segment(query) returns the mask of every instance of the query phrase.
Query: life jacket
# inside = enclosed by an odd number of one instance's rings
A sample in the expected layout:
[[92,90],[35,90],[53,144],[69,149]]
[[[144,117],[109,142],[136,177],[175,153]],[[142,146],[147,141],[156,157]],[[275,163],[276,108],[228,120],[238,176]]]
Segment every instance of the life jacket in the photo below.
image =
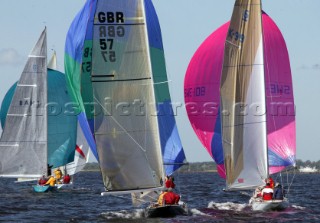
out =
[[273,194],[273,190],[272,188],[267,186],[268,187],[265,187],[262,191],[262,196],[263,200],[272,200]]
[[179,202],[180,198],[180,196],[176,194],[171,191],[169,192],[167,192],[164,196],[165,204],[177,204]]
[[275,185],[274,180],[270,177],[269,179],[270,187],[273,189]]
[[69,184],[71,179],[69,175],[65,175],[63,181],[64,184]]
[[49,184],[51,186],[55,186],[56,180],[55,178],[51,176],[47,182],[44,184]]
[[158,205],[162,206],[163,205],[164,197],[164,195],[168,192],[164,192],[160,194],[158,200]]
[[175,186],[174,182],[170,179],[166,181],[165,184],[166,188],[175,188]]
[[41,178],[38,182],[39,185],[43,185],[46,184],[47,180],[43,178]]

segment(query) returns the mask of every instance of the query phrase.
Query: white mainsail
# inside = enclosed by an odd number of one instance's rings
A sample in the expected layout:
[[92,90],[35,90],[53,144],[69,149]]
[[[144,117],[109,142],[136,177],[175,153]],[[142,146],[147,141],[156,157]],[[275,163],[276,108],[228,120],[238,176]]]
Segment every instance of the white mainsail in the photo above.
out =
[[[95,136],[101,169],[104,183],[107,190],[117,191],[156,188],[161,186],[161,180],[164,175],[158,126],[155,100],[146,26],[143,0],[128,1],[120,0],[112,0],[108,1],[98,1],[93,32],[92,69],[92,81],[93,85],[96,111],[102,110],[95,118]],[[111,12],[119,12],[116,21],[102,19],[101,14],[105,9]],[[111,30],[114,26],[118,29],[114,36],[105,36],[103,30]],[[104,48],[103,41],[109,43],[108,54],[104,54]]]
[[251,189],[264,184],[264,181],[268,175],[267,143],[266,120],[266,106],[265,91],[264,68],[261,8],[261,0],[236,0],[225,44],[224,59],[221,81],[221,108],[224,161],[226,172],[227,189],[231,190],[238,189]]
[[39,177],[47,173],[47,115],[46,111],[47,99],[47,44],[46,29],[44,29],[38,41],[31,52],[17,85],[13,98],[9,108],[4,129],[0,141],[0,177],[27,178]]

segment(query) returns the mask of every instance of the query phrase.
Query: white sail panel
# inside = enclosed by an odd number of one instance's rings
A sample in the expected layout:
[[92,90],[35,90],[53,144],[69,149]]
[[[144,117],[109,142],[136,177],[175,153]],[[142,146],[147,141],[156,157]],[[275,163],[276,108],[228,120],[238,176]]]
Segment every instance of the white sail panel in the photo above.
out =
[[266,128],[264,71],[263,58],[262,26],[261,17],[261,4],[260,0],[237,0],[234,9],[226,40],[225,46],[224,61],[221,80],[221,103],[222,125],[223,145],[227,186],[228,189],[249,189],[263,184],[268,174],[267,153]]
[[38,177],[46,173],[47,167],[47,115],[46,111],[47,95],[47,53],[46,28],[31,52],[17,85],[13,98],[8,111],[4,130],[1,137],[0,144],[0,176],[7,177],[23,178]]
[[96,113],[94,126],[101,170],[106,189],[111,190],[129,190],[160,187],[163,170],[160,143],[153,84],[146,31],[146,24],[142,1],[138,0],[129,1],[119,0],[111,0],[109,1],[98,1],[95,15],[93,35],[92,66],[92,78]]
[[48,63],[47,68],[50,69],[57,70],[57,61],[56,52],[55,50],[49,62]]

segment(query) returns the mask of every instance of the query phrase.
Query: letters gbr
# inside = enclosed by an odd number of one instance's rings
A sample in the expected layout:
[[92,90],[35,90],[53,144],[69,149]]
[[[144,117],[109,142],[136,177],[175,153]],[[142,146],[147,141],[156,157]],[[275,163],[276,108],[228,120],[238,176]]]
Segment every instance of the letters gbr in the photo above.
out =
[[[98,12],[97,15],[98,20],[100,24],[99,27],[99,37],[100,37],[99,41],[101,53],[104,61],[107,62],[116,62],[117,58],[116,51],[114,51],[114,42],[115,38],[123,37],[125,35],[124,20],[124,16],[123,12]],[[107,24],[105,25],[102,24]]]
[[[96,20],[99,22],[94,24],[98,27],[98,38],[100,51],[103,59],[106,63],[112,63],[117,61],[117,57],[116,52],[114,49],[114,39],[124,37],[125,33],[124,18],[124,12],[96,12]],[[92,50],[91,46],[85,46],[83,53],[83,57],[82,68],[83,72],[91,72],[91,64]]]

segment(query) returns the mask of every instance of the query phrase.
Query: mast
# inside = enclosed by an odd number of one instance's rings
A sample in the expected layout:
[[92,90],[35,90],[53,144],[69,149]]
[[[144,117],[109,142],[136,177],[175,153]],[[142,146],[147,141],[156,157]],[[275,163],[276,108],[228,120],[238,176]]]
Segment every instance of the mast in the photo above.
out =
[[[265,132],[267,133],[265,136],[266,137],[265,142],[266,140],[266,151],[267,163],[267,176],[269,176],[269,164],[268,147],[268,137],[267,139],[268,129],[267,130],[268,122],[268,118],[266,118]],[[261,29],[263,44],[262,50],[263,60],[264,61],[267,61],[265,60],[264,49],[264,30],[263,26],[262,9],[262,4],[261,0],[260,0],[261,10],[260,16],[261,24]],[[265,100],[266,108],[265,112],[268,112],[267,105],[267,94],[265,94]],[[266,89],[266,75],[265,75],[264,76],[264,80],[265,78],[264,85],[264,89]],[[264,66],[265,66],[265,62],[264,62]],[[265,74],[265,71],[264,73]]]

